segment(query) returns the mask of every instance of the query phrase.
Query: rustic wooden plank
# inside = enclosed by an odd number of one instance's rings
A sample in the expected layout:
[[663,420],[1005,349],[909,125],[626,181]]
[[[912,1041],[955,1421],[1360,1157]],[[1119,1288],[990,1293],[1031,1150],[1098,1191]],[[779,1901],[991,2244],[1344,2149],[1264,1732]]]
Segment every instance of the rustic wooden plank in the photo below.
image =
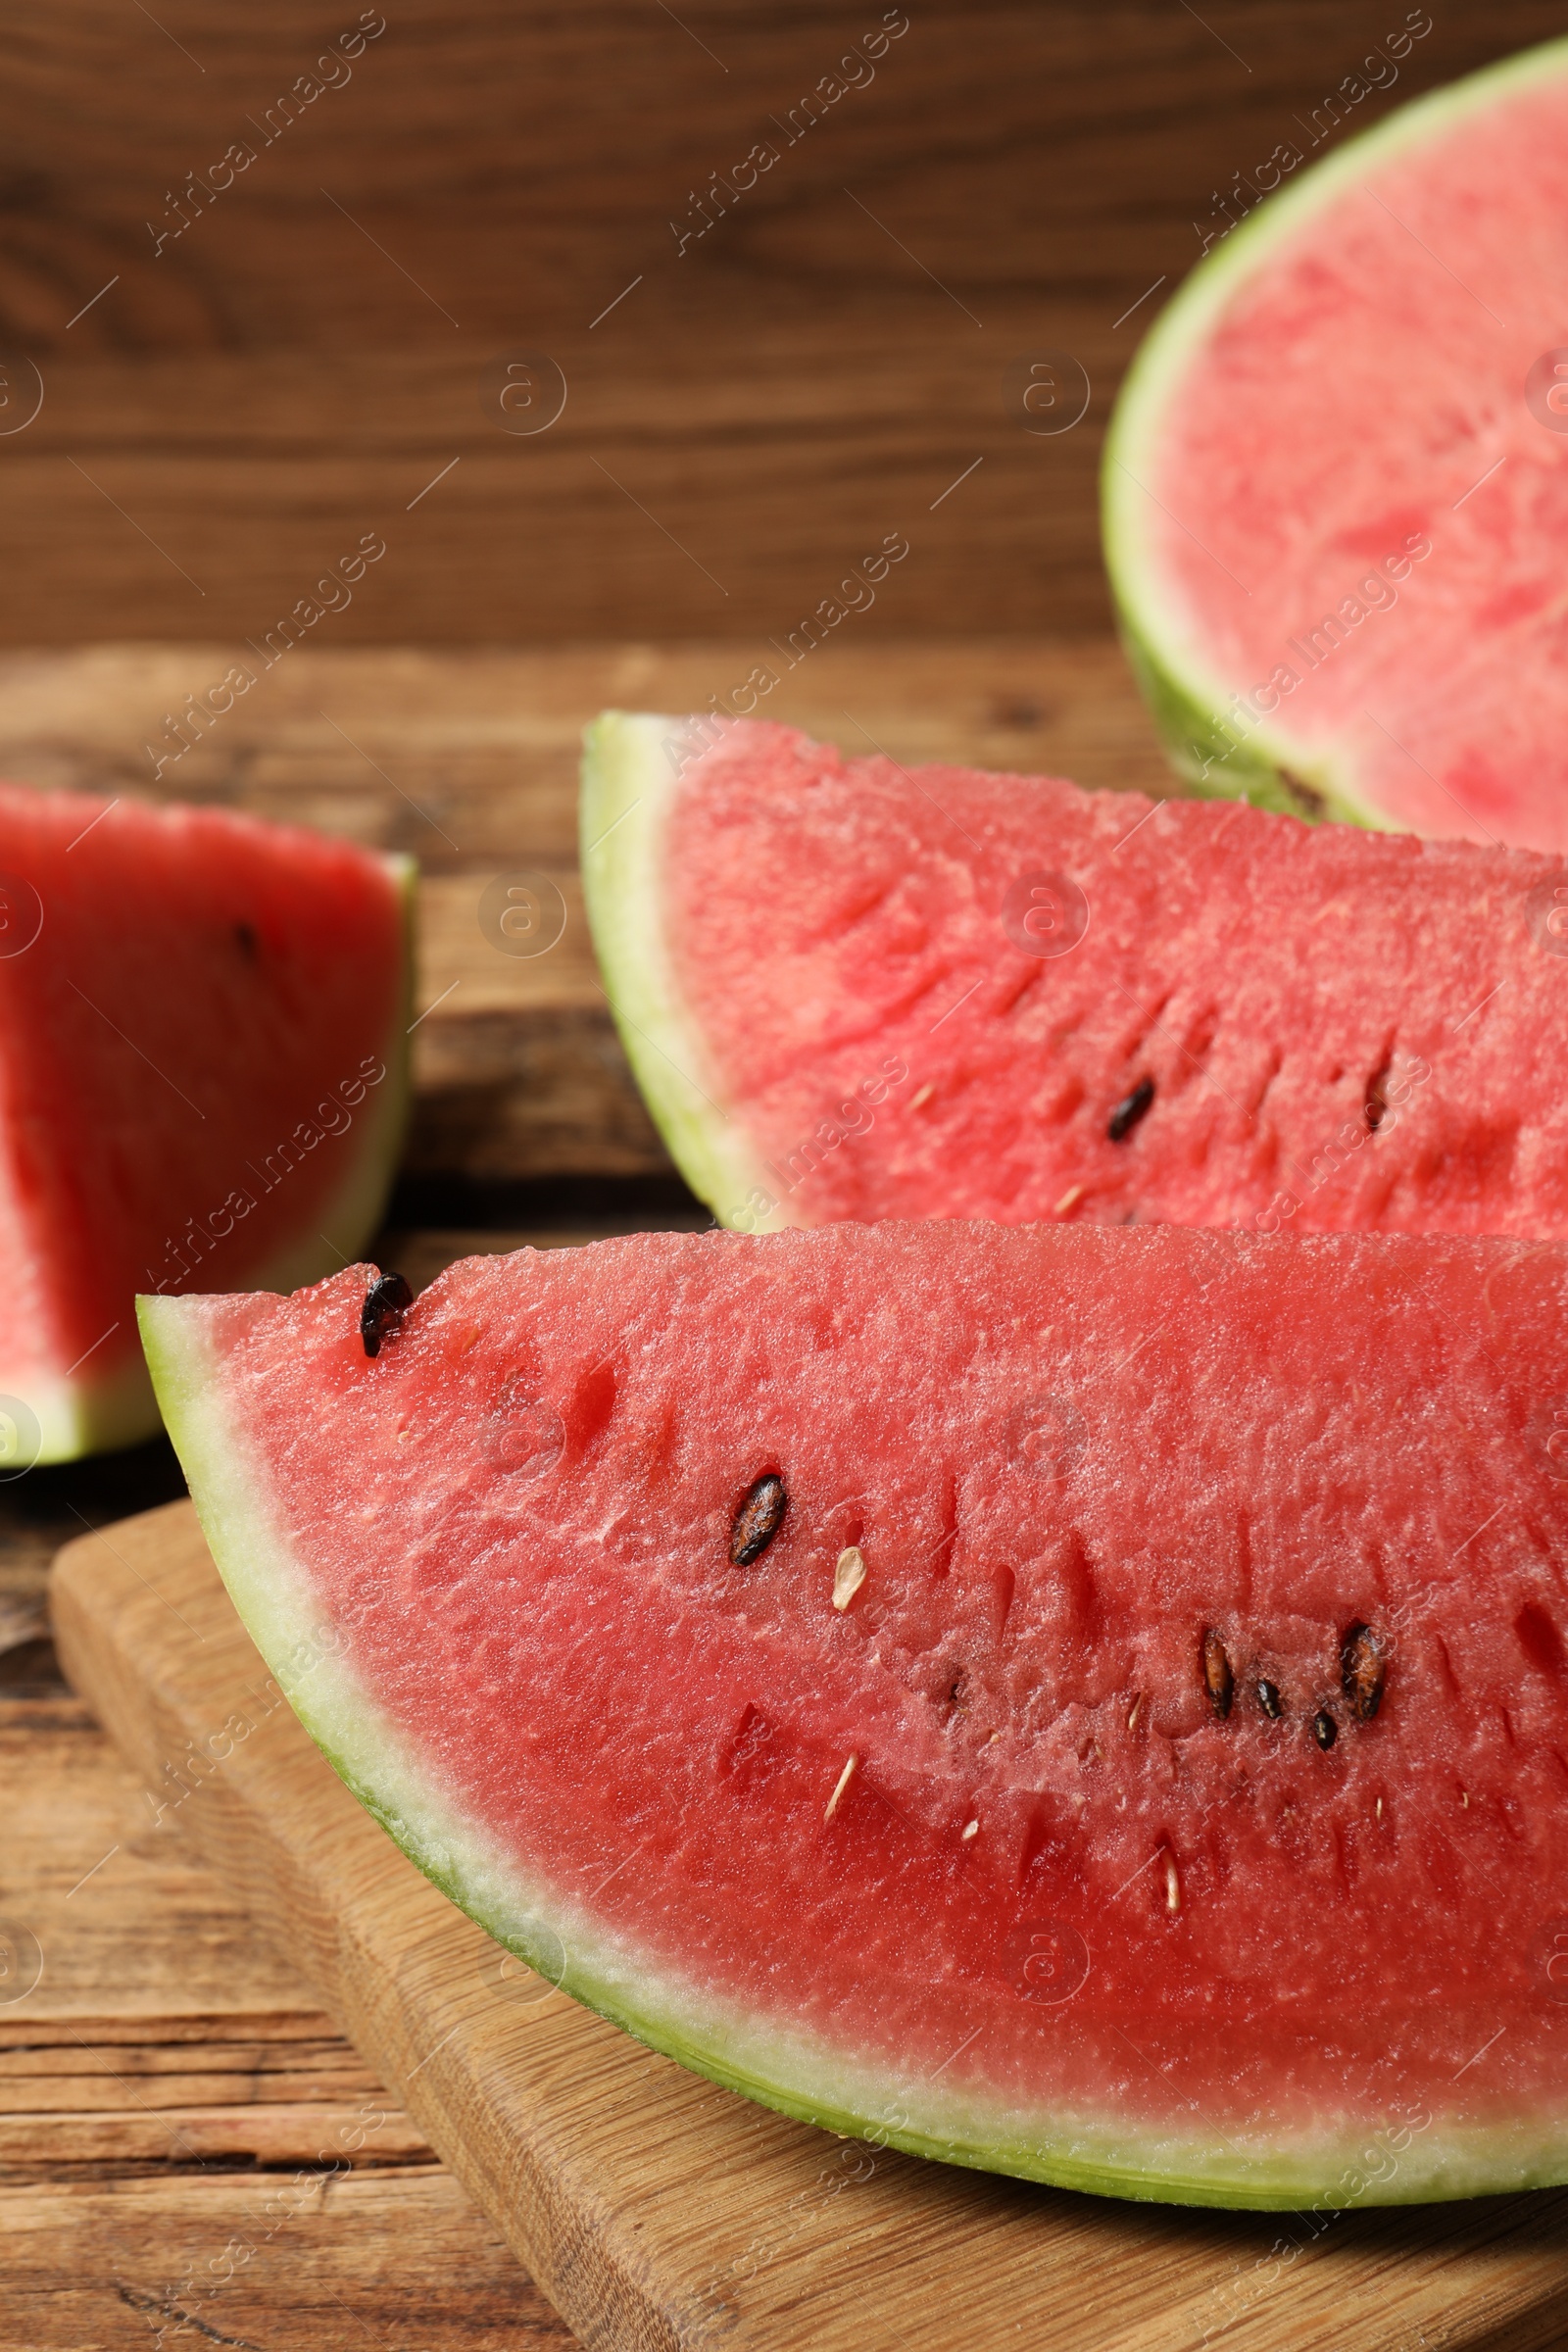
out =
[[255,2166],[318,2165],[373,2145],[374,2160],[383,2163],[399,2156],[430,2157],[429,2144],[422,2132],[400,2114],[386,2115],[373,2096],[340,2108],[325,2101],[202,2106],[168,2104],[144,2107],[137,2097],[117,2108],[57,2104],[0,2116],[0,2174],[27,2169],[135,2164],[139,2169],[172,2160],[189,2167],[216,2159],[242,2160]]
[[[259,1710],[253,1732],[203,1778],[186,1823],[348,2027],[370,2065],[404,2087],[410,2111],[586,2339],[610,2348],[709,2344],[866,2352],[983,2352],[1021,2340],[1053,2352],[1183,2352],[1216,2336],[1246,2352],[1383,2352],[1429,2343],[1466,2352],[1556,2344],[1568,2327],[1568,2192],[1339,2216],[1315,2235],[1299,2218],[1130,2207],[924,2164],[808,2130],[706,2085],[503,1961],[496,1948],[417,1875],[349,1796],[284,1707]],[[55,1567],[54,1603],[63,1655],[127,1752],[146,1761],[204,1739],[257,1684],[259,1666],[223,1593],[188,1506],[175,1505],[69,1547]],[[143,1576],[178,1604],[179,1620],[149,1594]]]
[[84,2068],[126,2074],[150,2062],[94,2056],[124,2036],[160,2046],[188,2036],[237,2049],[260,2040],[337,2041],[336,2031],[288,1966],[257,1938],[244,1906],[215,1884],[178,1833],[180,1807],[167,1803],[174,1786],[162,1772],[140,1779],[117,1759],[82,1702],[61,1690],[37,1697],[0,1697],[0,1788],[5,1791],[5,1838],[0,1854],[0,1905],[11,1938],[1,1991],[17,1992],[17,1945],[28,1937],[39,1981],[25,1997],[0,2001],[0,2068],[10,2068],[16,2047],[77,2053]]
[[[682,644],[617,641],[522,650],[302,643],[265,670],[243,641],[95,645],[73,651],[0,653],[0,771],[42,786],[192,800],[343,833],[365,844],[414,853],[426,873],[494,871],[520,858],[553,869],[576,864],[576,775],[583,725],[603,707],[693,711],[728,696],[758,662],[781,662],[762,633]],[[901,761],[946,760],[1071,775],[1089,788],[1169,789],[1169,770],[1121,655],[1108,636],[1055,640],[1014,636],[875,640],[853,618],[785,675],[758,710],[865,755],[880,746]],[[172,752],[179,740],[164,724],[243,662],[257,680],[157,775],[147,748]]]
[[130,2048],[95,2043],[82,2036],[0,2048],[0,2117],[39,2115],[49,2112],[90,2114],[257,2104],[291,2107],[315,2101],[335,2106],[367,2097],[377,2088],[374,2077],[339,2037],[245,2040],[230,2027],[220,2043],[143,2043]]
[[[154,1823],[141,1777],[122,1761],[80,1702],[61,1690],[0,1699],[0,1786],[7,1803],[0,1875],[0,2337],[19,2348],[146,2345],[150,2332],[200,2342],[203,2325],[234,2339],[334,2352],[379,2333],[431,2350],[533,2340],[569,2346],[569,2334],[448,2176],[433,2166],[425,2135],[333,2027],[286,1958],[256,1936],[251,1920],[183,1836],[179,1807]],[[29,1937],[42,1973],[22,1991]]]
[[[626,0],[585,15],[485,0],[457,19],[436,0],[410,0],[286,128],[276,103],[360,12],[290,0],[245,19],[210,0],[156,10],[67,0],[4,36],[0,119],[10,170],[0,200],[0,314],[44,371],[48,394],[34,424],[0,441],[0,637],[64,642],[121,627],[130,612],[150,635],[261,633],[368,527],[388,536],[388,558],[331,628],[347,638],[559,637],[640,627],[654,611],[672,633],[782,629],[816,603],[870,530],[920,527],[897,625],[911,630],[1104,626],[1093,496],[1096,442],[1137,333],[1195,258],[1223,193],[1287,140],[1310,145],[1312,110],[1404,17],[1358,0],[1237,0],[1198,11],[1159,1],[926,5],[808,131],[789,117],[886,12],[838,0],[781,13],[709,0],[675,12]],[[1560,26],[1549,0],[1499,0],[1487,10],[1446,10],[1353,120]],[[1027,440],[1003,391],[1009,362],[1044,345],[1073,349],[1094,377],[1090,416],[1059,439]],[[481,404],[486,368],[518,346],[550,350],[571,385],[561,421],[535,438],[511,435]],[[670,224],[701,226],[696,198],[762,139],[779,159],[682,251]],[[255,157],[224,191],[213,170],[233,141]],[[979,455],[981,471],[934,514],[938,493]],[[409,513],[417,492],[456,458],[457,471]]]
[[[85,2109],[122,2103],[137,2082],[151,2082],[159,2099],[185,2098],[209,2104],[221,2096],[233,2100],[345,2100],[376,2089],[375,2080],[350,2046],[334,2035],[244,2038],[230,2029],[220,2043],[143,2043],[122,2047],[74,2037],[71,2044],[28,2041],[0,2049],[0,2113],[24,2112],[48,2105],[55,2092]],[[115,2046],[115,2077],[105,2078],[100,2047]],[[106,1768],[118,1772],[123,1769],[108,1750]],[[98,1741],[96,1728],[84,1736]]]
[[0,2303],[7,2343],[24,2352],[145,2352],[150,2345],[222,2343],[268,2352],[361,2352],[375,2342],[410,2352],[514,2352],[529,2345],[569,2352],[573,2339],[449,2175],[437,2168],[331,2174],[295,2169],[275,2174],[185,2176],[93,2184],[56,2183],[0,2188],[0,2230],[5,2248]]

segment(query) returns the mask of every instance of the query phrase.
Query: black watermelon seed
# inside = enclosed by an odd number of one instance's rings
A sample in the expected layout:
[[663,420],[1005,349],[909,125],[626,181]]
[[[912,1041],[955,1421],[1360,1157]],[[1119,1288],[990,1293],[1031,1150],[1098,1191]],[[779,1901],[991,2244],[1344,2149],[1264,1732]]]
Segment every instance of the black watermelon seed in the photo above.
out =
[[1205,1631],[1202,1641],[1202,1667],[1205,1690],[1216,1715],[1222,1720],[1228,1717],[1232,1705],[1234,1683],[1232,1668],[1221,1636],[1213,1629]]
[[1326,1711],[1319,1711],[1315,1716],[1313,1722],[1314,1739],[1325,1753],[1332,1748],[1338,1737],[1338,1727],[1333,1717]]
[[1113,1108],[1107,1121],[1106,1138],[1114,1143],[1121,1142],[1149,1111],[1154,1098],[1154,1081],[1146,1076]]
[[1272,1720],[1279,1720],[1283,1712],[1281,1696],[1277,1686],[1267,1680],[1259,1680],[1256,1686],[1256,1694],[1262,1710]]
[[396,1334],[413,1299],[411,1287],[403,1274],[394,1271],[381,1273],[367,1293],[361,1315],[361,1334],[366,1355],[371,1359],[378,1355],[384,1339]]
[[233,929],[235,940],[247,960],[254,962],[257,958],[259,943],[257,934],[253,926],[246,920],[234,923]]
[[729,1547],[730,1564],[741,1566],[751,1565],[767,1549],[781,1528],[788,1506],[788,1497],[782,1482],[776,1474],[765,1474],[755,1482],[743,1500],[733,1520]]
[[1372,1629],[1358,1621],[1346,1632],[1341,1645],[1342,1683],[1346,1698],[1355,1719],[1362,1722],[1370,1722],[1378,1713],[1384,1690],[1386,1662],[1381,1642]]

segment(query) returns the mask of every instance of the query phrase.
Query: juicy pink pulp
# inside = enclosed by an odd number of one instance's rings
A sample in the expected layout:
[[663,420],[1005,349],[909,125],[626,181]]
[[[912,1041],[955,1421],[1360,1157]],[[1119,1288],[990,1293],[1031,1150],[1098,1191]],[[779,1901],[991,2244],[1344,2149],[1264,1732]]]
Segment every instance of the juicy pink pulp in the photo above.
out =
[[[1568,1297],[1564,1250],[1503,1242],[893,1225],[765,1237],[659,1235],[455,1265],[368,1362],[358,1333],[366,1267],[296,1296],[189,1299],[224,1426],[364,1687],[446,1798],[553,1900],[584,1910],[648,1971],[915,2079],[1160,2126],[1267,2133],[1428,2105],[1462,2124],[1543,2111],[1568,2095],[1568,2018],[1547,1972],[1568,1886],[1568,1703],[1562,1561],[1568,1419],[1552,1367]],[[729,1564],[731,1519],[753,1481],[774,1472],[790,1497],[781,1532],[753,1567]],[[1387,1668],[1381,1710],[1358,1722],[1343,1692],[1341,1644],[1355,1624],[1371,1627]],[[1204,1690],[1203,1634],[1222,1638],[1236,1684],[1224,1721]],[[866,1573],[848,1609],[833,1607],[836,1562],[856,1545]]]
[[[1221,687],[1213,708],[1245,745],[1261,721],[1309,753],[1338,754],[1332,770],[1390,821],[1428,834],[1568,848],[1568,667],[1563,659],[1562,547],[1568,532],[1568,370],[1552,378],[1550,357],[1568,338],[1568,65],[1559,57],[1529,86],[1516,85],[1398,152],[1367,157],[1364,170],[1270,242],[1267,202],[1258,217],[1261,247],[1200,349],[1176,374],[1136,506],[1139,546],[1125,551],[1129,578],[1140,577],[1140,626],[1162,612],[1179,648]],[[1559,414],[1542,409],[1555,384]]]
[[[1568,1232],[1568,1109],[1549,1050],[1568,1020],[1568,957],[1550,926],[1558,868],[1539,858],[1302,823],[1237,806],[1085,793],[1061,781],[853,760],[783,727],[742,721],[683,773],[669,809],[660,882],[665,938],[688,1012],[708,1051],[710,1092],[762,1165],[759,1191],[711,1202],[723,1220],[751,1227],[776,1203],[792,1223],[925,1215],[1231,1226],[1557,1234]],[[1051,929],[1058,881],[1078,890],[1087,929],[1067,954],[1030,953],[1068,935]],[[1149,1109],[1113,1141],[1112,1115],[1146,1080],[1154,1086]],[[1031,907],[1030,878],[1054,876]]]
[[0,1361],[48,1381],[78,1363],[89,1384],[139,1360],[132,1298],[141,1290],[245,1286],[298,1234],[311,1235],[350,1173],[385,1091],[399,1082],[385,1062],[403,985],[403,918],[399,887],[385,863],[349,844],[217,812],[0,788],[0,1224],[8,1276],[0,1301]]

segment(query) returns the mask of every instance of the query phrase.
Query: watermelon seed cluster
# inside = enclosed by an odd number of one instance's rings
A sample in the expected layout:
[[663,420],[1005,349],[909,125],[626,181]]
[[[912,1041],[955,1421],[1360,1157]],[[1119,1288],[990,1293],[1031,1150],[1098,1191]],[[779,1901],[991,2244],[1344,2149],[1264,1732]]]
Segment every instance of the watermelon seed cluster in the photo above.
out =
[[[1341,1643],[1341,1685],[1353,1721],[1369,1722],[1377,1715],[1383,1696],[1387,1667],[1385,1644],[1373,1628],[1358,1620],[1346,1631]],[[1235,1677],[1222,1634],[1210,1627],[1201,1634],[1200,1653],[1203,1688],[1216,1716],[1222,1721],[1229,1717],[1234,1700]],[[1260,1709],[1272,1721],[1280,1720],[1285,1710],[1278,1685],[1260,1678],[1253,1687]],[[1325,1708],[1315,1711],[1312,1723],[1313,1737],[1324,1753],[1333,1747],[1340,1734],[1337,1719]]]

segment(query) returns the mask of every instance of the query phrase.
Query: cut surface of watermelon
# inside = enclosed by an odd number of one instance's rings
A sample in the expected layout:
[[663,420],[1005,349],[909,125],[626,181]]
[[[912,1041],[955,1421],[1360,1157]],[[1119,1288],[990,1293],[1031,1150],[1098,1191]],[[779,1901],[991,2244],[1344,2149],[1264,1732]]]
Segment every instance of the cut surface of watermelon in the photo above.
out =
[[1568,45],[1558,40],[1421,99],[1279,188],[1203,259],[1145,340],[1122,392],[1105,449],[1103,503],[1106,557],[1128,645],[1179,770],[1196,789],[1430,834],[1568,849],[1568,672],[1562,659],[1561,552],[1568,513]]
[[0,1314],[0,1473],[133,1441],[159,1426],[133,1313],[138,1291],[298,1286],[359,1252],[379,1218],[406,1113],[409,865],[314,834],[206,809],[115,802],[0,786],[0,1241],[8,1275]]
[[368,1360],[360,1334],[365,1266],[300,1295],[144,1299],[143,1327],[165,1412],[228,1590],[309,1732],[414,1860],[489,1930],[575,1995],[712,2078],[813,2122],[953,2160],[1130,2196],[1262,2206],[1333,2206],[1466,2195],[1568,2179],[1568,1668],[1564,1650],[1568,1421],[1551,1351],[1568,1303],[1568,1250],[1502,1241],[1000,1227],[929,1222],[756,1237],[657,1235],[455,1265]]
[[748,1229],[923,1215],[1341,1230],[1568,1233],[1568,1112],[1545,1042],[1568,1021],[1568,875],[1540,856],[1373,834],[1207,802],[1082,792],[1065,782],[852,759],[778,725],[740,721],[703,741],[672,719],[608,713],[591,729],[583,784],[583,873],[595,941],[638,1081],[687,1179],[724,1223]]

